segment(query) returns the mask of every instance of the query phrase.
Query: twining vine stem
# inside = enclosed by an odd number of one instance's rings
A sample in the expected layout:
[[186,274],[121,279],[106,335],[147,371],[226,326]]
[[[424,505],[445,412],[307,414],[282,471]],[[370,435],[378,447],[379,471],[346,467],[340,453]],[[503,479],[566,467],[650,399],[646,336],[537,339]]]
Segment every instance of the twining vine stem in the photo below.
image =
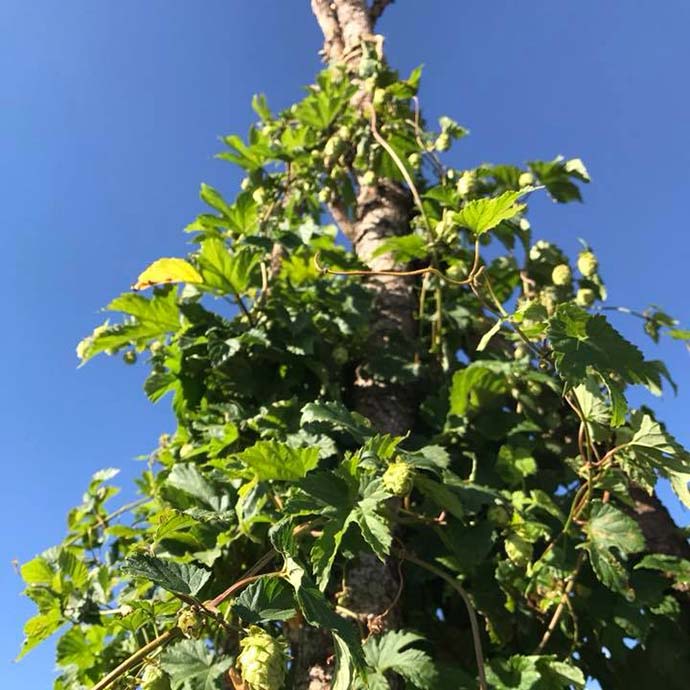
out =
[[444,571],[432,564],[418,558],[410,553],[404,551],[400,553],[400,557],[424,569],[441,578],[451,586],[461,597],[466,607],[470,621],[479,681],[480,690],[489,690],[485,673],[485,665],[477,616],[473,605],[466,591],[458,581]]

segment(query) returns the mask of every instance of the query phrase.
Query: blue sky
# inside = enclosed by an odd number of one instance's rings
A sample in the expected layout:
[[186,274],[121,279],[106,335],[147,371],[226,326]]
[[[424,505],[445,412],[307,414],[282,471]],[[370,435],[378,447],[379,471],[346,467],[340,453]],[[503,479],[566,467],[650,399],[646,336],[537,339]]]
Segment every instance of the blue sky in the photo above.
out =
[[[103,359],[78,370],[73,346],[102,319],[97,310],[129,285],[143,267],[155,257],[185,253],[184,225],[201,209],[197,188],[203,180],[232,195],[240,178],[231,167],[214,159],[219,135],[245,131],[252,119],[251,94],[263,90],[275,108],[289,104],[318,69],[319,34],[306,0],[164,0],[92,2],[85,0],[2,0],[0,8],[0,172],[5,260],[5,335],[0,341],[0,365],[4,392],[0,404],[4,430],[0,588],[5,622],[0,631],[0,657],[5,688],[48,689],[53,665],[50,643],[14,665],[24,620],[32,611],[10,562],[25,560],[62,538],[66,511],[78,501],[89,476],[102,467],[120,467],[125,488],[140,468],[134,457],[153,449],[160,432],[172,430],[166,406],[151,406],[142,393],[143,369]],[[686,208],[690,163],[690,94],[686,88],[690,49],[686,36],[690,7],[684,0],[651,1],[595,0],[573,3],[464,0],[398,0],[381,22],[390,61],[404,71],[425,63],[422,101],[428,118],[448,113],[472,130],[450,158],[458,166],[564,156],[584,158],[593,177],[582,205],[557,206],[545,200],[534,205],[531,219],[538,235],[576,251],[578,237],[585,237],[599,254],[612,303],[641,308],[654,301],[690,325],[687,261],[690,256]],[[639,322],[617,318],[617,326],[644,345],[649,356],[666,358],[682,390],[661,401],[659,406],[675,435],[689,444],[690,356],[678,343],[655,346],[643,339]],[[675,517],[687,525],[690,514],[673,503]]]

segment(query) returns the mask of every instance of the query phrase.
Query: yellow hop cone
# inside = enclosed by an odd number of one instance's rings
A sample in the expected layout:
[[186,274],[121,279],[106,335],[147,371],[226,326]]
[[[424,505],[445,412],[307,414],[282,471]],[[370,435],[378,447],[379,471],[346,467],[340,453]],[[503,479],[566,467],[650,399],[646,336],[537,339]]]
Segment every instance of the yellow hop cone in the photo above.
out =
[[584,251],[579,254],[577,263],[578,269],[583,276],[590,277],[596,273],[598,266],[598,261],[595,255],[590,251]]
[[555,285],[560,286],[565,286],[570,284],[572,277],[571,268],[566,264],[559,264],[553,269],[552,274],[552,281]]
[[576,304],[581,307],[585,308],[591,306],[595,300],[596,296],[594,290],[587,288],[582,288],[577,291],[576,300]]
[[240,641],[241,651],[237,659],[237,664],[243,679],[251,690],[280,690],[285,682],[287,656],[284,642],[275,638],[258,626],[250,626],[249,634]]
[[414,470],[408,463],[398,460],[389,465],[384,474],[382,479],[384,487],[391,493],[396,496],[404,496],[410,493],[413,487],[414,477]]

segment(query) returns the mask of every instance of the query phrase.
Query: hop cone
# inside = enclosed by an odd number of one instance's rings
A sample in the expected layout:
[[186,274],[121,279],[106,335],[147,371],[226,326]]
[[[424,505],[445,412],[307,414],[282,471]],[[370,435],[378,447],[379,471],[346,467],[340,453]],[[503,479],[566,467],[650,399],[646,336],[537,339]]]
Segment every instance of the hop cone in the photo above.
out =
[[595,274],[598,267],[598,261],[595,255],[590,251],[585,251],[579,254],[577,263],[578,269],[583,276],[590,277]]
[[248,635],[240,641],[241,651],[237,659],[237,663],[243,679],[252,690],[279,690],[283,685],[285,679],[287,658],[284,644],[257,626],[251,626]]
[[405,496],[412,490],[414,478],[414,470],[408,463],[398,460],[389,465],[382,478],[384,487],[392,494],[398,496]]

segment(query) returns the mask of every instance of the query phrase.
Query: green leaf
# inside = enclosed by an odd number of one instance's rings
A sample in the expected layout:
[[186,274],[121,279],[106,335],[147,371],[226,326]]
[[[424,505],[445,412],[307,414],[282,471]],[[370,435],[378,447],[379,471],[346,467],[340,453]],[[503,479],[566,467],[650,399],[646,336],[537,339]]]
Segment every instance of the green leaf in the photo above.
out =
[[389,253],[398,261],[407,263],[414,259],[423,258],[428,255],[427,243],[421,235],[412,234],[390,237],[383,241],[374,252],[372,256],[379,256],[383,254]]
[[210,206],[225,216],[229,215],[230,206],[228,204],[222,196],[216,189],[209,185],[203,183],[201,184],[200,195],[201,199]]
[[259,481],[275,480],[292,481],[301,479],[310,471],[316,467],[319,461],[319,447],[301,448],[295,448],[276,441],[259,441],[236,456],[241,461],[254,473]]
[[588,377],[584,382],[574,387],[573,392],[577,399],[579,407],[589,431],[590,436],[596,440],[602,440],[608,433],[605,429],[610,425],[611,415],[599,386],[593,378]]
[[452,488],[419,473],[415,478],[415,487],[434,502],[441,510],[446,510],[457,518],[462,519],[465,517],[465,512],[461,501],[458,495],[454,492]]
[[592,315],[570,303],[559,304],[554,316],[549,319],[548,332],[551,342],[556,369],[561,377],[573,387],[585,382],[591,370],[599,375],[609,389],[612,399],[612,426],[619,426],[624,422],[625,404],[616,376],[630,384],[642,384],[657,394],[661,388],[661,373],[653,362],[647,362],[638,348],[621,336],[602,315]]
[[249,247],[242,247],[232,252],[228,248],[223,240],[211,237],[203,240],[198,258],[198,263],[203,279],[203,286],[219,294],[242,294],[248,289],[254,268],[260,263],[260,255],[253,249]]
[[383,561],[389,552],[392,541],[392,533],[388,518],[382,513],[385,502],[391,496],[383,491],[377,489],[359,501],[353,512],[352,517],[359,527],[363,537],[378,557]]
[[685,585],[690,584],[690,560],[664,554],[650,554],[643,557],[641,561],[635,565],[635,569],[646,568],[661,571],[666,575],[671,577],[679,583]]
[[526,193],[523,191],[507,191],[497,197],[477,199],[466,203],[464,207],[454,216],[457,224],[470,230],[478,236],[494,228],[502,222],[513,218],[524,210],[525,205],[516,203],[517,199]]
[[46,559],[40,556],[38,556],[22,565],[20,571],[23,579],[27,585],[46,586],[50,586],[52,580],[54,575],[54,569]]
[[179,463],[173,466],[171,471],[166,480],[165,484],[183,492],[195,498],[213,510],[219,512],[223,512],[229,508],[229,497],[225,495],[220,496],[213,487],[203,476],[195,465]]
[[565,690],[573,688],[579,690],[584,688],[586,680],[582,672],[577,668],[568,663],[557,660],[555,656],[524,656],[516,655],[504,660],[496,658],[491,660],[487,669],[487,679],[492,690]]
[[287,586],[284,580],[274,577],[268,576],[260,579],[248,586],[233,603],[232,607],[235,612],[245,623],[254,624],[271,621],[284,621],[295,615],[295,603],[292,589]]
[[571,178],[587,183],[589,179],[582,161],[575,159],[566,162],[561,156],[551,161],[531,161],[528,165],[540,183],[544,185],[551,196],[554,200],[563,203],[583,200],[578,187]]
[[506,393],[509,389],[503,365],[497,362],[477,361],[458,371],[453,375],[450,393],[450,415],[465,416],[469,412],[479,408],[497,396]]
[[142,553],[133,555],[127,558],[123,566],[123,570],[133,576],[147,579],[171,592],[191,596],[196,596],[208,580],[211,573],[194,565],[170,560],[166,560],[147,554]]
[[21,659],[32,649],[52,635],[64,622],[61,612],[58,608],[53,608],[47,612],[39,614],[29,619],[24,626],[24,631],[25,637],[19,654],[17,660]]
[[349,411],[343,404],[336,402],[316,402],[305,405],[303,409],[300,423],[303,425],[316,422],[321,422],[333,427],[347,431],[356,441],[363,442],[373,434],[368,421],[360,415]]
[[335,647],[336,665],[331,690],[350,690],[353,682],[355,670],[364,666],[364,657],[361,645],[355,629],[348,621],[336,614],[321,591],[313,584],[305,570],[294,557],[295,547],[291,521],[286,520],[271,529],[271,538],[275,547],[285,558],[286,579],[292,585],[300,609],[307,623],[315,627],[328,630],[332,633]]
[[172,509],[167,509],[157,517],[156,522],[157,525],[154,534],[154,541],[159,542],[166,539],[174,539],[184,534],[186,530],[199,524],[197,520],[188,515]]
[[77,354],[84,363],[98,353],[110,350],[116,350],[129,344],[142,345],[176,331],[180,328],[180,317],[176,302],[177,298],[174,289],[163,293],[156,293],[150,300],[138,294],[126,293],[111,302],[106,309],[123,313],[133,318],[124,323],[111,326],[107,323],[97,329],[77,345]]
[[628,597],[633,596],[626,571],[620,561],[612,551],[614,549],[625,559],[627,555],[642,551],[646,545],[641,531],[635,520],[610,504],[592,500],[589,521],[585,527],[589,538],[586,545],[594,571],[601,582],[607,587]]
[[669,471],[668,476],[674,491],[681,501],[690,509],[690,472],[685,473],[681,472]]
[[225,687],[222,678],[223,674],[229,669],[233,662],[232,657],[216,658],[208,648],[203,640],[184,640],[166,648],[161,657],[161,668],[171,676],[173,690],[221,690]]
[[374,670],[377,677],[375,680],[371,679],[369,687],[376,687],[386,688],[390,687],[385,677],[386,672],[395,672],[404,678],[417,688],[425,689],[433,687],[437,673],[431,657],[425,652],[411,646],[425,638],[413,632],[399,630],[387,632],[379,636],[373,636],[369,637],[363,647],[367,666]]

